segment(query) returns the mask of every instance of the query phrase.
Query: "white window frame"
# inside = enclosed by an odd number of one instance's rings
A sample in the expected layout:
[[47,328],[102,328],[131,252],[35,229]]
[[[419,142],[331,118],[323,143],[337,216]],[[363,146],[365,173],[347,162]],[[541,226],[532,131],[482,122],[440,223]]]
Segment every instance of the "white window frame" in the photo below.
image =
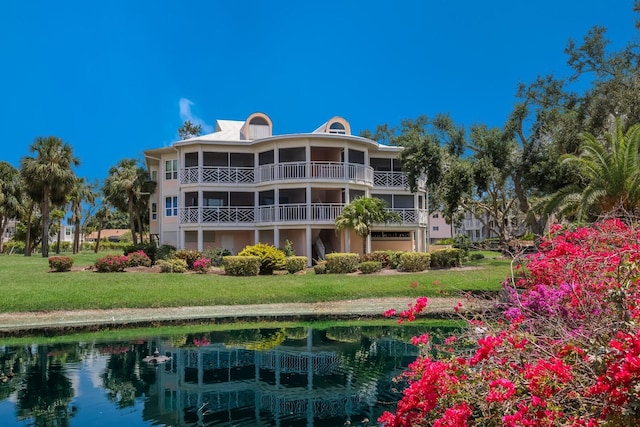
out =
[[165,215],[166,217],[170,217],[177,216],[178,214],[178,197],[176,196],[166,196],[165,199]]

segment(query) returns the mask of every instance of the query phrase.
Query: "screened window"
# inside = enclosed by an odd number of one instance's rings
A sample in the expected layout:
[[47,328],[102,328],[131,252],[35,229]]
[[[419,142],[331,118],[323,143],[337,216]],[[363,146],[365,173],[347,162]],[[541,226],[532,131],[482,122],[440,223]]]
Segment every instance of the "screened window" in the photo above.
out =
[[155,202],[151,204],[151,219],[155,221],[156,219],[157,221],[157,202],[156,204]]

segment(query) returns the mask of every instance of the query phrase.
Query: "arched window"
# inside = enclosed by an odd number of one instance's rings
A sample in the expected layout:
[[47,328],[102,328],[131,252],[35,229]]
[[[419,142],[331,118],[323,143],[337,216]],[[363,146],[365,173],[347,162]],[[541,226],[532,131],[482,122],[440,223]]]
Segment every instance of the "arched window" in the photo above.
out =
[[[258,139],[267,137],[271,136],[271,123],[269,118],[264,115],[260,113],[254,113],[254,115],[250,116],[246,124],[248,125],[248,139]],[[244,135],[247,135],[245,127]]]
[[339,122],[335,122],[330,125],[329,129],[329,133],[336,134],[346,134],[346,130],[343,124]]

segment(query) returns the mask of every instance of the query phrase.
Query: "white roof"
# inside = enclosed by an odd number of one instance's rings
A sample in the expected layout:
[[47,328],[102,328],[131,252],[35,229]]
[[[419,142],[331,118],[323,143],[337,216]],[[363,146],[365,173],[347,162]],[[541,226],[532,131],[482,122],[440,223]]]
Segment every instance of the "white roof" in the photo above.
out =
[[226,120],[216,120],[216,131],[212,133],[191,138],[183,141],[240,141],[247,140],[241,137],[241,129],[244,125],[246,121]]
[[315,134],[320,133],[328,133],[326,128],[327,128],[328,121],[322,124],[322,125],[312,132],[313,133]]

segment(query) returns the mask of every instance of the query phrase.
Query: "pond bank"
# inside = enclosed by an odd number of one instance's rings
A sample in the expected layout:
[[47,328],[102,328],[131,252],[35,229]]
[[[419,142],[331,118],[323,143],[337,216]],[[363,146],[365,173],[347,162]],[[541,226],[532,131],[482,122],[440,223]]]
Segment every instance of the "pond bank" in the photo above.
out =
[[[124,308],[105,310],[90,310],[0,313],[0,334],[6,336],[17,335],[29,331],[38,331],[42,332],[72,329],[88,330],[105,328],[195,322],[207,322],[220,323],[241,320],[247,321],[262,320],[293,320],[347,319],[381,317],[383,312],[391,308],[402,311],[415,300],[406,297],[393,298],[360,299],[311,303],[297,303],[172,307],[135,309]],[[489,300],[468,300],[463,297],[453,298],[431,297],[425,313],[426,317],[440,318],[455,315],[454,308],[461,302],[465,310],[482,310],[491,308],[492,304]]]

